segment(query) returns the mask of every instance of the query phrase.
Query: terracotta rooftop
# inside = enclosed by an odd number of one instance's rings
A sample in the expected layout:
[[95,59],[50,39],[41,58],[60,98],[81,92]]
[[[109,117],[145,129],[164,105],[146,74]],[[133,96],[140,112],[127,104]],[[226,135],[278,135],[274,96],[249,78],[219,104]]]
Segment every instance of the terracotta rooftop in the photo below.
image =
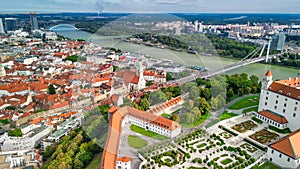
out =
[[121,158],[117,158],[116,161],[127,162],[131,161],[131,158],[129,157],[123,157]]
[[300,155],[300,141],[299,143],[300,137],[300,129],[299,129],[294,132],[283,138],[268,146],[290,157],[294,159],[299,159]]
[[271,84],[269,88],[269,90],[282,95],[298,100],[300,100],[300,78],[290,78],[292,79],[276,81]]
[[[143,111],[127,106],[126,106],[119,109],[113,114],[112,115],[110,119],[110,126],[103,155],[102,157],[102,161],[101,168],[106,169],[115,169],[115,162],[121,158],[116,158],[118,157],[119,143],[122,127],[121,126],[122,122],[127,115],[133,116],[133,117],[141,119],[155,125],[165,128],[169,130],[175,130],[175,129],[180,127],[180,125],[176,122],[174,122],[168,119],[158,116],[156,116],[147,112]],[[128,160],[130,159],[126,158],[124,159]]]
[[268,77],[272,76],[272,74],[270,70],[269,69],[265,75],[265,76],[269,76]]
[[264,110],[260,112],[257,113],[265,117],[277,122],[277,123],[284,124],[288,123],[287,119],[283,116],[277,114],[266,110]]

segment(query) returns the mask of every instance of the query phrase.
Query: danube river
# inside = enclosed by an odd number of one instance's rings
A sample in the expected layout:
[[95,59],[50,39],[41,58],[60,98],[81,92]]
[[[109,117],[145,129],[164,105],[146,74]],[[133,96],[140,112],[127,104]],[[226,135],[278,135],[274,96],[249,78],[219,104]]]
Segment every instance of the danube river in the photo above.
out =
[[[183,52],[178,52],[166,49],[162,49],[129,43],[121,40],[104,40],[100,37],[96,37],[89,33],[82,31],[64,31],[62,32],[56,32],[61,35],[73,39],[84,39],[98,44],[102,46],[108,47],[112,47],[120,49],[124,51],[133,52],[148,55],[154,58],[165,59],[173,60],[174,62],[183,64],[188,65],[195,65],[204,66],[211,70],[217,68],[232,64],[239,61],[227,58],[220,57],[204,56],[199,56],[194,54],[190,54]],[[226,74],[247,73],[250,75],[254,74],[262,78],[263,78],[267,70],[271,70],[275,79],[285,79],[291,77],[296,77],[299,72],[300,71],[296,69],[260,63],[257,63],[249,65],[237,69],[226,72]]]

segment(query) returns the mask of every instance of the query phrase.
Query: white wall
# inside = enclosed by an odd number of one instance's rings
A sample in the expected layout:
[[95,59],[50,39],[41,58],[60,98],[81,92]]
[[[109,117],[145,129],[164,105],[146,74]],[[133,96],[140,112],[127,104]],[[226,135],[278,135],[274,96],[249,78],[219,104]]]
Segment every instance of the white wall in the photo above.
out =
[[159,134],[162,135],[169,137],[175,137],[181,133],[181,128],[179,128],[175,130],[171,131],[173,130],[167,130],[169,129],[162,128],[156,125],[150,124],[139,119],[131,116],[128,116],[126,119],[132,124],[133,124],[145,129]]
[[[267,159],[273,163],[274,163],[282,167],[283,168],[295,168],[299,167],[300,164],[300,160],[298,159],[294,159],[280,152],[269,147],[268,148],[267,155]],[[288,160],[289,158],[289,162]]]
[[288,127],[293,131],[297,130],[299,128],[300,114],[300,101],[280,94],[275,93],[271,91],[263,90],[262,88],[259,106],[259,111],[266,110],[270,110],[285,117],[288,121]]

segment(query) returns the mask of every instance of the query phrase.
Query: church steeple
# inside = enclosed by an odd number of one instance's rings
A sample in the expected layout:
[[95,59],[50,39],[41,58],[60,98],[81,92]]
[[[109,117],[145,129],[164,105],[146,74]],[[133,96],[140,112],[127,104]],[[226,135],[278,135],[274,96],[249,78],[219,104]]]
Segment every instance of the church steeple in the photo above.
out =
[[6,76],[6,72],[4,67],[1,63],[0,66],[0,77],[2,77]]

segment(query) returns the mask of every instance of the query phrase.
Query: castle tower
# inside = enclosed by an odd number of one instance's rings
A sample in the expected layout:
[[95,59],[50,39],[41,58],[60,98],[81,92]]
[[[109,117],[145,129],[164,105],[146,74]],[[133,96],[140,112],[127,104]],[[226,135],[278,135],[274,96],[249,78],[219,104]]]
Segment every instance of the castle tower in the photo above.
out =
[[269,69],[268,71],[265,75],[265,77],[262,81],[262,88],[266,90],[267,90],[272,83],[273,81],[273,76],[271,71]]

